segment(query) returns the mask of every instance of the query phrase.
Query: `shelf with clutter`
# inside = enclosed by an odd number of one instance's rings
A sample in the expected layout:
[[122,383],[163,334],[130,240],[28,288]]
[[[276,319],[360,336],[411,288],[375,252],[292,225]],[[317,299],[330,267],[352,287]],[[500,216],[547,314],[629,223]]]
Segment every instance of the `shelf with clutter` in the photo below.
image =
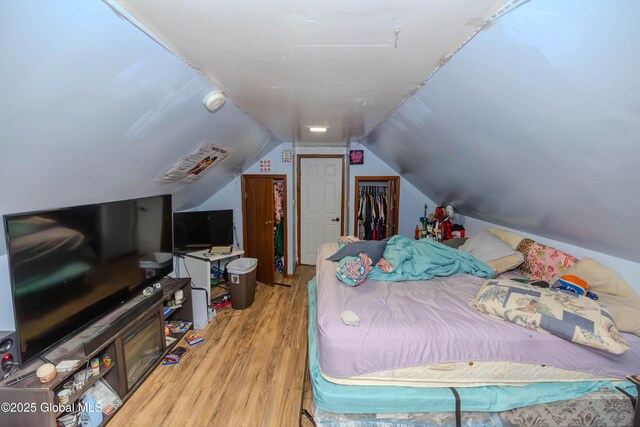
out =
[[426,203],[424,209],[423,216],[419,218],[419,224],[416,225],[414,236],[416,240],[426,238],[441,242],[455,238],[465,238],[465,230],[463,226],[458,224],[453,224],[453,220],[455,211],[453,207],[449,205],[445,207],[441,206],[436,207],[433,212],[427,214],[428,208]]

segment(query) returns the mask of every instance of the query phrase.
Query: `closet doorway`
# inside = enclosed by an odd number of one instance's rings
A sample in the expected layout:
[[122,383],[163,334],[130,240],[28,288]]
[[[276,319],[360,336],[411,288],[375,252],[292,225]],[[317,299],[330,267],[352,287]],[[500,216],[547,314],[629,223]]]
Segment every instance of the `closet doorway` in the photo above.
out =
[[257,273],[256,277],[259,282],[271,285],[275,283],[276,273],[281,277],[285,277],[288,259],[287,248],[287,210],[286,175],[260,175],[242,175],[242,187],[243,246],[245,251],[245,256],[258,259]]
[[354,234],[362,240],[380,240],[398,234],[399,202],[399,176],[355,176],[354,209]]

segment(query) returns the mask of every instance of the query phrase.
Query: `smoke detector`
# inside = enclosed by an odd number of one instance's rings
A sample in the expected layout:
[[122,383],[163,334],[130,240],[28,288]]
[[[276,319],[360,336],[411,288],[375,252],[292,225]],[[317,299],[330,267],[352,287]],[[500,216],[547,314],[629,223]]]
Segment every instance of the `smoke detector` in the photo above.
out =
[[225,102],[225,97],[223,93],[218,90],[214,90],[205,96],[203,103],[209,112],[214,113],[221,109]]

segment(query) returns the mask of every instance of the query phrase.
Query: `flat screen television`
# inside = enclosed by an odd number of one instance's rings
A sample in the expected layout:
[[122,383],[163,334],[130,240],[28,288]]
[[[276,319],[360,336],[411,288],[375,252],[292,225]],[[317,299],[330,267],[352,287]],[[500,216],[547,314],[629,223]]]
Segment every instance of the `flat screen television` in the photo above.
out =
[[151,197],[3,216],[4,222],[17,332],[22,363],[34,358],[78,329],[110,311],[129,298],[142,287],[159,279],[172,271],[172,204],[170,195]]
[[211,210],[206,211],[178,212],[174,213],[174,249],[176,254],[182,254],[213,246],[232,246],[234,242],[233,235],[233,210]]

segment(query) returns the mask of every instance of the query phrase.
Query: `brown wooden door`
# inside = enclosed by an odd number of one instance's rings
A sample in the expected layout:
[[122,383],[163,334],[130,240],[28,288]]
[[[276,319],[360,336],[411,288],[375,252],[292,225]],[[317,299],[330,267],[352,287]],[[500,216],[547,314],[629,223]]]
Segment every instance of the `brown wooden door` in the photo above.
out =
[[260,282],[271,285],[274,281],[274,204],[273,181],[272,177],[251,176],[243,175],[242,180],[243,201],[244,239],[245,256],[258,259],[256,279]]
[[399,177],[393,177],[388,179],[387,187],[388,185],[387,195],[388,193],[386,219],[387,217],[387,237],[398,234],[399,208]]

